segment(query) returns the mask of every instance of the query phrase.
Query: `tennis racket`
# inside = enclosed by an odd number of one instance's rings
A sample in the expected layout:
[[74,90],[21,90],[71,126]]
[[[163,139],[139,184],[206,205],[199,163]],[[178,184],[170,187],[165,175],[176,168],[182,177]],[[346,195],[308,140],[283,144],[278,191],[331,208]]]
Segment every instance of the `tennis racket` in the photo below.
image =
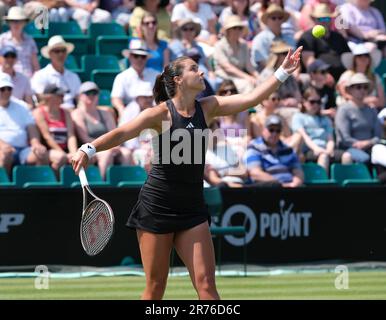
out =
[[82,245],[85,252],[90,256],[95,256],[105,248],[112,236],[114,231],[114,217],[113,212],[108,203],[95,195],[91,190],[89,186],[85,171],[82,167],[79,173],[79,178],[82,186],[83,196],[83,209],[80,227],[80,236]]

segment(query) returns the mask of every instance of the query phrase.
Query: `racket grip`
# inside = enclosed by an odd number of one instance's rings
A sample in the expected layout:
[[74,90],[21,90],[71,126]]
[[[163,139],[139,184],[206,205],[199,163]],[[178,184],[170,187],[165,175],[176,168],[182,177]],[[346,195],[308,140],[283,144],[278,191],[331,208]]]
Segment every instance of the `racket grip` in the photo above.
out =
[[88,186],[88,182],[86,174],[84,169],[83,166],[80,170],[79,175],[79,177],[82,187]]

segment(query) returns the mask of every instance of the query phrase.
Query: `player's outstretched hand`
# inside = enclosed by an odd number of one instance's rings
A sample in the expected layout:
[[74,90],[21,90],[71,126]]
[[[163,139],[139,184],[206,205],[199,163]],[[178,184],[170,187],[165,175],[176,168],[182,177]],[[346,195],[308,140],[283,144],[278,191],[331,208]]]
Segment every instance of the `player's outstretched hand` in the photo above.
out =
[[302,45],[301,47],[297,48],[295,52],[292,53],[292,49],[289,50],[287,55],[281,66],[287,73],[292,74],[299,66],[300,65],[301,53],[303,49]]
[[81,168],[86,168],[89,160],[88,157],[85,152],[78,150],[72,158],[71,162],[74,172],[75,170],[76,175],[78,175]]

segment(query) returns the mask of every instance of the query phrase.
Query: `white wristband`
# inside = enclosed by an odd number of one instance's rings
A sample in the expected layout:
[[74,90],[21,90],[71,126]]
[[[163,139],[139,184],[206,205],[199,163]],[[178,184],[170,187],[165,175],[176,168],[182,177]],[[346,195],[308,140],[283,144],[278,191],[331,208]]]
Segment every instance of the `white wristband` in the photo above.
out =
[[96,149],[91,143],[88,143],[84,144],[78,149],[84,152],[88,157],[90,160],[96,153]]
[[276,71],[274,74],[277,79],[282,83],[286,81],[290,75],[290,74],[286,72],[283,68],[283,67],[280,66]]

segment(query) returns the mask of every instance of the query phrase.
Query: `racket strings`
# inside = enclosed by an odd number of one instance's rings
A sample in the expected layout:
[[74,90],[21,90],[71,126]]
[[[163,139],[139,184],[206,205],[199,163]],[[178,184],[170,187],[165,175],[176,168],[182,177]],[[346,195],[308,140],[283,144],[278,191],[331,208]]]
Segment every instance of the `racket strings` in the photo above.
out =
[[101,251],[105,246],[108,242],[113,232],[114,220],[111,212],[108,206],[104,202],[97,200],[93,200],[86,209],[83,215],[81,228],[82,234],[82,241],[85,251],[90,255],[95,255]]

